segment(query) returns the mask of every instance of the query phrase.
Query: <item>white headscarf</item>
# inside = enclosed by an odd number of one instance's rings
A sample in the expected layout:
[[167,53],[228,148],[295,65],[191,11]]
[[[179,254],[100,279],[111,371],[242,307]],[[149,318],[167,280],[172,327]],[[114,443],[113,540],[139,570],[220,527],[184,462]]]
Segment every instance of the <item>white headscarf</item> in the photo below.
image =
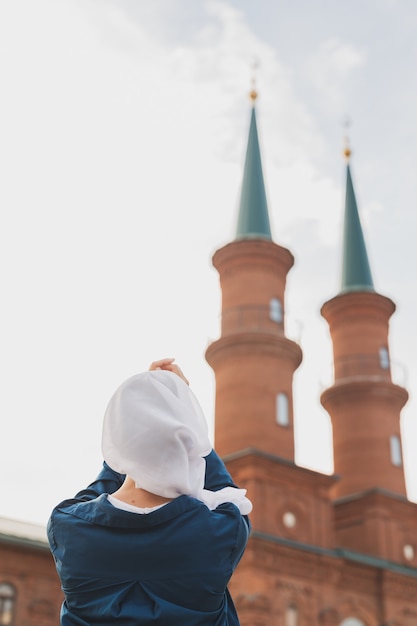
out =
[[228,487],[213,493],[204,489],[205,459],[212,449],[208,434],[207,422],[197,399],[187,384],[177,375],[169,371],[155,370],[135,375],[124,382],[115,392],[109,403],[104,416],[102,443],[102,450],[105,461],[113,470],[130,476],[138,487],[167,498],[175,498],[180,495],[189,495],[205,502],[211,510],[225,502],[234,502],[245,515],[253,508],[250,502],[245,496],[247,491]]

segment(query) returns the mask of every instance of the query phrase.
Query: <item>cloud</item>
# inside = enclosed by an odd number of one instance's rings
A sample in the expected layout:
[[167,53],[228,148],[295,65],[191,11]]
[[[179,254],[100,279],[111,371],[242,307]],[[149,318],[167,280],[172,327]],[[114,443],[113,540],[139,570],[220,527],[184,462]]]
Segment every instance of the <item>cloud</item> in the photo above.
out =
[[339,109],[342,113],[346,104],[346,98],[349,88],[349,83],[355,70],[363,66],[366,61],[366,57],[365,53],[352,44],[340,42],[335,36],[322,42],[317,50],[310,58],[306,65],[305,72],[308,79],[317,92],[321,100],[330,108]]
[[[336,180],[318,165],[327,148],[322,128],[309,102],[303,102],[295,88],[291,67],[286,66],[276,49],[256,35],[242,13],[225,2],[106,0],[75,1],[17,0],[0,5],[0,37],[3,86],[0,157],[4,177],[0,189],[3,222],[0,231],[0,263],[9,270],[4,280],[0,403],[11,424],[11,440],[0,461],[0,471],[33,463],[32,441],[36,441],[36,463],[44,463],[44,472],[80,458],[76,469],[48,492],[49,502],[24,502],[34,519],[43,520],[51,505],[82,486],[97,471],[101,417],[110,394],[121,381],[159,356],[176,356],[185,369],[211,423],[214,399],[214,376],[203,358],[207,342],[219,335],[220,294],[217,275],[210,265],[210,254],[233,237],[249,121],[252,62],[257,57],[258,124],[274,239],[293,250],[297,260],[289,282],[290,307],[308,330],[303,339],[313,345],[318,322],[310,319],[318,310],[325,285],[332,290],[343,203],[343,180]],[[319,49],[311,68],[314,84],[339,94],[365,59],[358,49],[336,41]],[[62,433],[65,426],[65,435],[53,450],[42,433]],[[317,374],[308,383],[313,405]],[[31,435],[23,444],[18,433],[26,430]],[[372,197],[363,204],[372,207]]]

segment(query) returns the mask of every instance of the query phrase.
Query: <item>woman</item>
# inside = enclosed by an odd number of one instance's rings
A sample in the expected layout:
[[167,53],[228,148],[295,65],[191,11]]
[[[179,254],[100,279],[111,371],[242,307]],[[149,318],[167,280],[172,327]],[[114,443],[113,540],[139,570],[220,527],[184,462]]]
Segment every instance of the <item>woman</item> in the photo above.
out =
[[210,445],[206,420],[185,376],[172,359],[162,359],[151,364],[149,371],[131,377],[117,389],[106,410],[103,426],[102,448],[104,460],[103,468],[96,480],[72,499],[64,501],[53,510],[48,525],[48,538],[65,596],[61,612],[61,626],[136,626],[157,624],[165,626],[235,626],[240,623],[226,586],[245,549],[250,529],[247,515],[252,507],[243,490],[237,489],[223,463]]

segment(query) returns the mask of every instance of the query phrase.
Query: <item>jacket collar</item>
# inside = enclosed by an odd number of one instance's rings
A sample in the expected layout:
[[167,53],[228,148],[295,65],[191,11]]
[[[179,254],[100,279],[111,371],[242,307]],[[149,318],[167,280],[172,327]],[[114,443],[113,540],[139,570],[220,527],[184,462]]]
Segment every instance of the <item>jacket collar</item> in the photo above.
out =
[[69,505],[67,501],[56,507],[62,513],[68,514],[83,520],[89,523],[105,526],[116,526],[122,528],[144,528],[158,525],[178,516],[187,511],[201,507],[207,508],[205,504],[194,498],[184,495],[178,497],[157,510],[147,514],[140,514],[119,509],[113,506],[109,501],[105,493],[92,500],[74,503]]

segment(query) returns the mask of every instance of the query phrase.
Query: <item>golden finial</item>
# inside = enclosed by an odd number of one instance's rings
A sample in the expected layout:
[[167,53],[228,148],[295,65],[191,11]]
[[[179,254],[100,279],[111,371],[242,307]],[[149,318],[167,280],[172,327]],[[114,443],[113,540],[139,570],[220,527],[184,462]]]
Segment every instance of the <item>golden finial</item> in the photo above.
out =
[[251,80],[252,88],[249,94],[253,107],[255,104],[255,102],[258,97],[258,93],[256,89],[256,70],[258,69],[259,65],[259,61],[255,58],[252,63],[252,76]]
[[351,125],[351,119],[347,116],[346,115],[344,119],[342,122],[342,126],[344,126],[346,130],[346,133],[344,138],[344,142],[345,146],[344,147],[343,154],[347,162],[349,162],[352,151],[351,152],[349,137],[348,130]]

